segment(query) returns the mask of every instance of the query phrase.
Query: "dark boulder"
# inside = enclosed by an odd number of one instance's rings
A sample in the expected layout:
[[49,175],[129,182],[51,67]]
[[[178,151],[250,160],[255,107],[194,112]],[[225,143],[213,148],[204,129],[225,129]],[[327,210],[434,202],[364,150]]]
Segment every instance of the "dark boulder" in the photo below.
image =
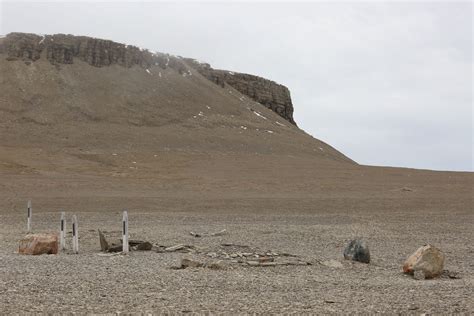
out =
[[356,261],[364,263],[369,263],[370,261],[370,252],[366,242],[361,239],[353,239],[347,246],[344,251],[344,258],[348,260]]

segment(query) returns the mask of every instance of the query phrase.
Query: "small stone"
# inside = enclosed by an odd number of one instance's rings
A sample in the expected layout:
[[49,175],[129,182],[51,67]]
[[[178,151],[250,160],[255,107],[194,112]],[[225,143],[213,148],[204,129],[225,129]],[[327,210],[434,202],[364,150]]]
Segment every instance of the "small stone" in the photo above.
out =
[[152,251],[158,252],[156,253],[161,253],[165,252],[166,246],[155,244],[154,246],[153,244]]
[[347,246],[344,251],[344,258],[348,260],[356,261],[364,263],[369,263],[370,261],[370,252],[368,247],[366,243],[361,239],[353,239]]
[[182,244],[178,244],[180,245],[177,245],[165,248],[165,251],[170,252],[172,252],[184,249],[186,246]]
[[32,255],[51,254],[58,254],[58,235],[53,233],[39,233],[37,234],[29,234],[20,240],[19,251],[20,254]]
[[223,230],[210,234],[210,236],[222,236],[222,235],[226,234],[226,229],[223,229]]
[[107,252],[109,248],[108,242],[107,241],[103,233],[99,230],[98,229],[100,245],[102,253],[103,252]]
[[[140,240],[129,240],[129,245],[130,247],[134,247],[144,243],[146,243],[146,241]],[[123,243],[122,238],[121,241],[120,239],[121,243]]]
[[332,268],[343,268],[343,266],[341,262],[332,259],[330,260],[329,260],[321,262],[322,265]]
[[273,262],[274,260],[274,258],[270,257],[260,257],[259,259],[258,257],[258,262],[262,263],[265,262]]
[[445,256],[440,250],[433,246],[429,245],[426,245],[421,247],[406,260],[403,266],[403,273],[413,274],[418,271],[422,271],[424,273],[424,277],[428,279],[433,278],[440,275],[443,271]]
[[152,249],[153,245],[149,242],[143,242],[135,246],[135,249],[139,251],[150,251]]
[[220,270],[225,269],[225,267],[222,260],[218,260],[220,261],[211,262],[206,264],[205,267],[211,269],[216,270]]
[[181,269],[184,269],[190,267],[192,268],[203,267],[203,263],[193,260],[185,258],[184,257],[181,261]]
[[108,248],[107,252],[121,252],[123,249],[123,245],[121,244],[113,244]]

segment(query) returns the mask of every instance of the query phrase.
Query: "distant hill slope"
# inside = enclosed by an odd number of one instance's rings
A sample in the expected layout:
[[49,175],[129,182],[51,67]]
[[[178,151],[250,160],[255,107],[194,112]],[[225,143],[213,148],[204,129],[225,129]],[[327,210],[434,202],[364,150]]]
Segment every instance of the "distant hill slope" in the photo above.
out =
[[[393,168],[381,168],[360,166],[329,145],[307,134],[296,126],[291,119],[291,100],[286,88],[259,77],[212,69],[209,65],[160,53],[151,53],[135,47],[109,41],[66,35],[42,36],[14,33],[0,39],[0,179],[0,209],[10,209],[29,198],[48,200],[51,207],[59,207],[64,199],[73,198],[78,208],[86,207],[84,201],[90,201],[89,210],[102,198],[140,201],[136,207],[148,207],[146,197],[187,198],[270,198],[276,204],[283,199],[298,201],[302,198],[322,199],[317,207],[330,210],[336,206],[352,210],[355,205],[365,208],[368,197],[373,199],[372,207],[377,210],[393,200],[405,202],[409,195],[415,200],[424,196],[434,203],[442,196],[449,196],[463,203],[472,191],[472,174],[445,173]],[[323,201],[335,198],[330,204]]]
[[[168,152],[180,153],[192,160],[194,154],[219,155],[247,155],[303,156],[308,159],[353,165],[354,162],[327,144],[308,135],[278,113],[255,101],[242,92],[242,81],[248,76],[254,81],[257,77],[238,74],[240,83],[228,84],[226,75],[216,85],[199,67],[210,68],[187,59],[157,53],[153,54],[138,48],[108,41],[65,35],[42,36],[14,33],[0,40],[0,172],[26,173],[45,172],[102,173],[131,172],[135,166],[131,163],[141,157],[151,157]],[[260,100],[265,97],[249,87],[249,94]],[[256,84],[268,87],[270,83],[262,78]],[[275,83],[283,94],[285,90]]]
[[157,52],[153,53],[137,47],[94,38],[61,34],[40,36],[35,34],[15,33],[10,33],[5,39],[0,42],[0,53],[6,54],[9,61],[22,60],[27,62],[38,60],[42,57],[47,59],[54,65],[67,64],[73,64],[75,59],[81,60],[93,66],[100,67],[115,65],[130,67],[137,65],[145,69],[156,66],[162,69],[171,68],[183,75],[187,75],[189,66],[195,69],[204,76],[224,88],[226,84],[234,88],[243,94],[273,110],[294,125],[293,108],[289,90],[284,86],[257,76],[212,69],[209,64],[200,63],[192,59],[185,59]]

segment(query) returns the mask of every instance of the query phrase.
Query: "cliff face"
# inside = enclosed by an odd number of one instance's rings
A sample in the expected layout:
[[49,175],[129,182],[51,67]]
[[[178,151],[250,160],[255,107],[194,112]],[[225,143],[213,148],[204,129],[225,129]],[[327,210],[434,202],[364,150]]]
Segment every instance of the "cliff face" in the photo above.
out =
[[168,67],[184,72],[187,68],[179,58],[161,53],[152,53],[134,46],[117,43],[112,41],[80,36],[66,35],[62,34],[39,36],[35,34],[15,33],[9,33],[0,43],[0,53],[6,53],[8,60],[16,60],[35,61],[41,58],[47,58],[52,64],[72,64],[75,57],[93,66],[98,67],[109,66],[115,64],[126,67],[130,67],[137,65],[146,68],[152,65],[158,65],[164,69]]
[[227,84],[255,101],[264,105],[278,114],[294,125],[296,124],[293,118],[293,106],[288,88],[275,82],[253,75],[221,70],[213,69],[209,64],[196,62],[196,60],[184,59],[202,75],[217,84],[223,87]]
[[185,59],[161,53],[154,53],[134,46],[117,43],[112,41],[86,37],[61,34],[40,36],[35,34],[17,33],[10,33],[4,38],[0,39],[0,53],[7,54],[7,60],[24,60],[27,64],[46,57],[52,64],[72,64],[76,58],[96,67],[109,66],[115,64],[125,67],[139,66],[145,68],[153,66],[158,66],[164,69],[171,68],[182,74],[188,73],[190,66],[208,79],[223,87],[227,84],[255,101],[260,103],[272,110],[296,126],[293,116],[293,108],[289,90],[284,86],[257,76],[214,69],[208,64],[198,63],[191,59]]

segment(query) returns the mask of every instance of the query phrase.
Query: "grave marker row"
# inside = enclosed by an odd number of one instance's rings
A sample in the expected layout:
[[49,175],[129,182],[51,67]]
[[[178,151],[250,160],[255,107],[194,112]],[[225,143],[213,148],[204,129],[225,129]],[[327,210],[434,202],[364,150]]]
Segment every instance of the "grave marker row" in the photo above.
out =
[[[124,209],[122,219],[122,249],[123,253],[129,253],[129,244],[128,221],[128,212]],[[76,214],[72,216],[72,252],[78,255],[79,251],[78,222]],[[66,250],[66,213],[62,210],[60,221],[60,237],[59,242],[60,250],[62,251]],[[29,234],[31,232],[32,224],[32,204],[30,199],[27,204],[27,230]]]

